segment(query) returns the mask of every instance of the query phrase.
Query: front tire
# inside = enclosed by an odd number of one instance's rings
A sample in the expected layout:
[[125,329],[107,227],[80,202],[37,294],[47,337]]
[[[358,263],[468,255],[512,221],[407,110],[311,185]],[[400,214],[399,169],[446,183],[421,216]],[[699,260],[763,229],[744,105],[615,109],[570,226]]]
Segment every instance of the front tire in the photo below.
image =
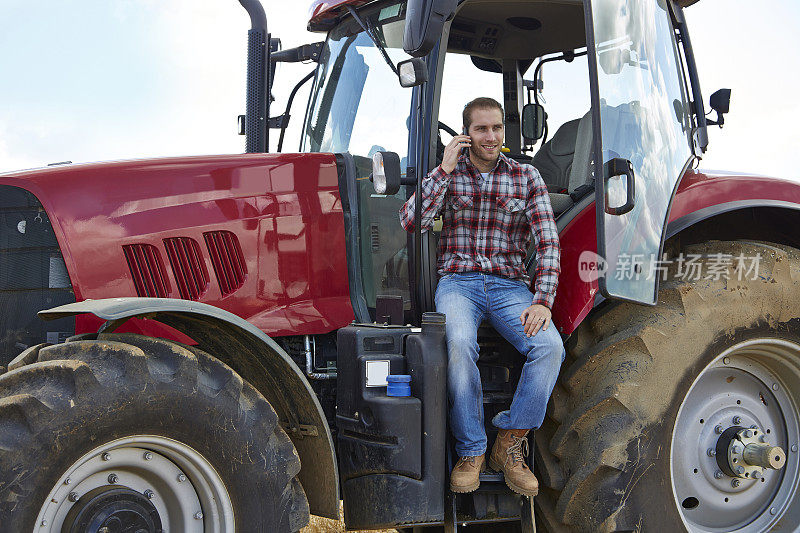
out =
[[[650,307],[611,301],[577,329],[567,344],[568,359],[555,390],[544,427],[537,432],[537,464],[543,489],[537,498],[539,522],[551,531],[749,530],[763,532],[782,525],[793,530],[800,521],[800,502],[797,488],[800,375],[800,251],[787,246],[753,242],[713,242],[690,246],[683,253],[699,255],[701,279],[681,279],[672,269],[670,279],[661,283],[658,306]],[[786,450],[786,467],[768,471],[757,480],[736,478],[720,472],[716,457],[709,451],[731,425],[746,428],[757,426],[772,443]],[[761,257],[757,275],[740,279],[734,269],[736,257]],[[709,267],[727,255],[735,261],[718,279],[705,279]]]
[[224,364],[199,349],[163,340],[129,334],[105,334],[96,338],[80,336],[70,342],[39,348],[34,361],[0,377],[0,523],[10,531],[88,531],[114,521],[147,531],[296,531],[308,522],[308,504],[297,477],[301,462],[292,444],[280,426],[276,413],[262,395]]

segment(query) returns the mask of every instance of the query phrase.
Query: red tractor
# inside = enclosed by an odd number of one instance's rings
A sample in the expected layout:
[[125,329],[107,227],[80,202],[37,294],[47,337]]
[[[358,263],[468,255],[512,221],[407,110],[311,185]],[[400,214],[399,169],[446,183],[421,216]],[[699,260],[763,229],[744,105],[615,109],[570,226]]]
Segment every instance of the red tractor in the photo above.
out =
[[[683,9],[694,0],[315,0],[308,28],[326,34],[325,41],[283,51],[267,31],[265,14],[257,0],[240,0],[250,16],[246,154],[54,166],[0,175],[0,498],[0,528],[4,531],[296,531],[315,515],[338,518],[341,498],[348,528],[417,528],[582,531],[741,531],[797,530],[800,519],[798,442],[800,429],[800,234],[800,185],[761,176],[699,172],[709,125],[722,124],[731,93],[722,89],[710,97],[716,120],[707,119]],[[531,459],[543,486],[533,502],[507,490],[500,474],[486,472],[477,492],[458,496],[446,490],[453,453],[446,423],[444,316],[433,312],[438,230],[408,234],[400,227],[397,211],[438,163],[445,140],[460,129],[457,90],[473,90],[468,96],[503,94],[507,156],[537,166],[548,185],[562,244],[562,274],[552,315],[568,351]],[[290,112],[269,118],[273,66],[286,60],[315,62],[300,153],[265,154],[270,128],[286,129]],[[479,333],[486,419],[509,404],[523,359],[489,326]],[[387,395],[387,379],[396,374],[411,375],[411,395]]]

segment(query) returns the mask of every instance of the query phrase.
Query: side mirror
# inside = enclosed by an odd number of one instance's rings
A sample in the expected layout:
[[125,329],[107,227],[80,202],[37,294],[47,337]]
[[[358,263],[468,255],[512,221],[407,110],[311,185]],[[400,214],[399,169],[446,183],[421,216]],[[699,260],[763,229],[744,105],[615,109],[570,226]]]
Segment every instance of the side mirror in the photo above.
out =
[[393,152],[378,151],[373,156],[373,164],[372,179],[375,192],[382,195],[394,195],[399,191],[401,183],[401,176],[400,159],[398,154]]
[[718,125],[722,127],[724,123],[724,114],[729,112],[731,92],[731,89],[719,89],[710,96],[710,107],[717,112],[717,121],[707,120],[707,124],[712,125]]
[[399,80],[402,87],[407,88],[420,85],[428,81],[427,69],[424,60],[420,58],[413,58],[400,62],[397,66]]
[[457,6],[458,0],[408,0],[406,11],[403,45],[404,51],[413,57],[422,57],[428,54],[441,36],[444,23],[453,15]]
[[522,116],[522,133],[526,142],[532,143],[542,138],[544,133],[547,115],[542,105],[538,104],[527,104],[523,107]]

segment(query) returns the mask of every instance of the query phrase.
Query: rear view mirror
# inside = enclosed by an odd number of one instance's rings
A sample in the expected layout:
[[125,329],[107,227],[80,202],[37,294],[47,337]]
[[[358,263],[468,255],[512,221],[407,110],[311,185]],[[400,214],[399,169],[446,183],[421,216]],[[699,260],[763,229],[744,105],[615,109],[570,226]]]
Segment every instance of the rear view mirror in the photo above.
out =
[[404,51],[413,57],[422,57],[428,54],[441,36],[444,23],[454,14],[457,4],[457,0],[408,0],[406,11],[406,20],[403,44]]
[[420,58],[412,58],[401,62],[397,64],[398,75],[401,86],[405,88],[417,86],[428,81],[427,70],[424,60]]
[[399,191],[401,183],[401,176],[400,159],[397,153],[392,152],[378,151],[373,156],[373,164],[372,179],[375,192],[382,195],[394,195]]
[[731,89],[719,89],[710,96],[710,107],[717,112],[718,117],[716,121],[711,120],[707,120],[707,124],[712,125],[718,125],[722,127],[724,123],[724,114],[728,113],[730,105]]
[[527,104],[523,107],[522,118],[522,133],[527,143],[532,143],[542,138],[544,133],[547,115],[543,107],[539,104]]
[[598,53],[598,63],[604,73],[608,75],[615,75],[620,74],[626,65],[635,66],[636,62],[633,60],[630,49],[620,48],[612,48],[603,50]]
[[710,106],[716,111],[721,114],[724,114],[729,112],[731,89],[720,89],[712,94],[710,97]]

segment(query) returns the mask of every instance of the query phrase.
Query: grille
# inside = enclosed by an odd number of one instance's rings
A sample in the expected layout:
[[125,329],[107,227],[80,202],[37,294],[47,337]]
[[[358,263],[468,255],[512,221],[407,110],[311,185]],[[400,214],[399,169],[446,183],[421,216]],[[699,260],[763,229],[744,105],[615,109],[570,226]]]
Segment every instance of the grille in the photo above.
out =
[[131,272],[136,290],[138,295],[144,297],[156,297],[167,298],[170,291],[170,287],[159,251],[153,245],[145,244],[132,244],[123,246],[123,250]]
[[181,298],[188,300],[197,300],[208,290],[209,276],[201,252],[199,244],[193,239],[186,237],[166,238],[164,242],[168,257]]
[[12,186],[0,185],[0,366],[5,366],[24,349],[43,342],[57,343],[74,334],[75,330],[75,317],[64,318],[53,321],[43,321],[36,315],[38,311],[73,302],[75,298],[67,270],[48,216],[35,196],[26,190]]
[[234,233],[227,231],[204,232],[204,238],[209,251],[216,277],[223,296],[227,296],[242,287],[246,278],[247,270],[242,251],[238,239]]

